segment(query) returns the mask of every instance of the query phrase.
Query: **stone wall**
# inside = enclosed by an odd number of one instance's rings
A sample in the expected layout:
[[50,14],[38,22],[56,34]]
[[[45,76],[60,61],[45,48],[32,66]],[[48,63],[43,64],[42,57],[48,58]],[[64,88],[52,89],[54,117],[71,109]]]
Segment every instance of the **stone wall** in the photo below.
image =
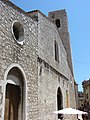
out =
[[[20,65],[24,71],[26,76],[27,82],[26,80],[27,86],[26,90],[27,92],[27,118],[25,119],[32,120],[37,120],[38,116],[38,111],[37,107],[38,101],[38,95],[37,91],[38,91],[37,73],[37,22],[34,21],[29,17],[22,12],[17,9],[13,9],[14,5],[10,6],[8,5],[9,1],[5,2],[6,1],[0,1],[0,81],[3,80],[5,81],[4,78],[5,73],[8,68],[11,64],[16,63]],[[15,20],[19,21],[22,25],[24,29],[24,41],[25,41],[23,45],[19,45],[14,39],[12,32],[12,30],[13,24]],[[0,115],[1,119],[3,119],[3,117],[4,116]],[[3,107],[4,109],[4,106]]]
[[[3,111],[0,110],[1,120],[4,119],[4,114],[5,96],[5,89],[7,82],[7,71],[10,67],[12,64],[17,65],[16,67],[20,66],[21,67],[23,72],[26,77],[25,81],[26,85],[26,99],[25,97],[26,103],[26,111],[25,118],[22,119],[25,120],[53,120],[57,119],[57,115],[53,114],[53,111],[57,110],[57,91],[60,86],[60,88],[62,96],[62,106],[63,108],[70,107],[75,107],[75,99],[74,80],[73,75],[67,60],[67,52],[64,46],[62,41],[58,30],[55,24],[51,22],[50,21],[47,17],[40,12],[38,11],[36,12],[38,16],[36,16],[35,20],[30,17],[30,13],[27,13],[22,10],[7,0],[3,0],[1,1],[0,2],[0,87],[0,93],[1,91],[0,98],[1,108]],[[15,34],[14,36],[12,32],[13,30],[13,26],[16,21],[16,25],[23,25],[19,27],[21,31],[20,35],[22,35],[24,31],[24,35],[23,37],[24,39],[21,43],[22,36],[19,38],[21,38],[19,42],[15,38]],[[59,50],[59,61],[55,61],[55,48],[54,44],[55,40],[57,42]],[[66,94],[68,91],[68,99]],[[33,16],[35,14],[32,14],[32,18]],[[16,33],[17,37],[18,39],[18,35]]]
[[63,101],[63,108],[67,107],[66,96],[66,90],[69,91],[68,83],[69,82],[64,79],[66,78],[64,78],[57,73],[53,68],[48,65],[49,66],[45,66],[46,62],[45,64],[45,61],[41,61],[43,62],[38,64],[39,65],[38,70],[38,99],[39,105],[38,103],[39,109],[39,120],[43,119],[45,120],[49,119],[47,120],[52,120],[50,119],[55,120],[57,117],[58,116],[53,113],[56,109],[57,111],[57,92],[59,86],[60,88],[62,93],[63,99],[62,97]]
[[[47,17],[45,17],[42,13],[38,12],[38,56],[41,58],[38,69],[38,84],[39,90],[38,88],[39,95],[38,93],[39,108],[39,118],[40,120],[44,118],[46,120],[57,119],[57,116],[52,113],[54,112],[52,111],[57,110],[57,91],[59,86],[60,88],[62,93],[63,99],[63,108],[70,107],[74,107],[74,109],[76,105],[75,102],[75,93],[74,84],[74,80],[71,69],[70,68],[67,59],[67,53],[64,47],[57,29],[56,25],[51,22],[50,21]],[[55,59],[55,54],[54,41],[57,41],[59,50],[59,61],[58,63]],[[68,92],[68,102],[67,104],[66,92]],[[42,115],[40,115],[41,111],[42,113]]]
[[[69,75],[68,70],[67,55],[61,40],[57,29],[55,25],[48,19],[39,13],[38,16],[38,54],[40,57],[40,58],[44,59],[47,63],[57,70],[57,71],[63,75],[67,78],[68,78],[68,73]],[[58,63],[55,59],[55,51],[54,42],[57,41],[59,52],[59,61]]]
[[59,32],[60,37],[62,42],[67,54],[67,61],[69,66],[73,76],[73,71],[72,58],[71,49],[70,42],[70,38],[68,26],[68,19],[67,14],[65,9],[62,10],[60,10],[49,12],[49,15],[48,16],[50,20],[51,21],[55,24],[56,24],[56,20],[60,20],[60,27],[57,27]]

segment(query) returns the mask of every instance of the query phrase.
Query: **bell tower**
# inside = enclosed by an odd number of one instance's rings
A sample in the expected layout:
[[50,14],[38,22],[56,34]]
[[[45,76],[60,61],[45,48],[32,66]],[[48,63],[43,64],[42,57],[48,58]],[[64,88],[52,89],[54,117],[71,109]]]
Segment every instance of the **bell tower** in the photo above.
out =
[[64,8],[64,10],[60,10],[49,12],[48,16],[50,20],[51,21],[55,24],[58,30],[60,37],[65,49],[67,54],[67,58],[69,66],[72,72],[72,76],[73,75],[73,71],[72,60],[71,51],[70,42],[70,38],[68,29],[68,25],[67,14],[65,10]]

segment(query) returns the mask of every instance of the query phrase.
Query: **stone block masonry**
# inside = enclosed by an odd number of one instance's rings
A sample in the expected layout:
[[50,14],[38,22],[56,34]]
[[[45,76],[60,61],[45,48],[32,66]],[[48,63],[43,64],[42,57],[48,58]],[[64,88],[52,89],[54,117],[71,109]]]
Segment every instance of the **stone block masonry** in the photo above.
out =
[[[6,2],[0,1],[0,80],[4,80],[5,72],[9,67],[11,64],[15,63],[20,65],[24,71],[26,76],[27,82],[26,80],[27,86],[26,90],[27,92],[27,106],[26,110],[27,112],[26,117],[28,117],[22,120],[28,119],[37,120],[38,116],[38,111],[37,107],[38,101],[38,93],[37,95],[38,87],[38,83],[37,78],[38,80],[37,73],[37,53],[37,22],[33,21],[29,16],[25,15],[22,11],[18,11],[18,9],[13,9],[13,7],[12,6],[8,6],[8,3]],[[21,24],[22,24],[24,31],[24,41],[23,45],[19,44],[18,43],[14,38],[13,34],[12,33],[14,21],[15,22],[17,21]],[[4,116],[1,115],[1,119],[3,119]]]
[[[75,108],[76,104],[75,99],[74,78],[73,73],[71,55],[68,60],[68,55],[71,54],[71,49],[68,50],[68,54],[66,48],[64,47],[69,45],[69,39],[67,36],[67,43],[64,44],[62,40],[63,36],[60,32],[58,27],[60,27],[60,22],[57,27],[55,20],[57,19],[57,15],[54,19],[54,23],[49,15],[47,18],[44,14],[37,10],[29,12],[28,13],[19,8],[9,1],[7,0],[0,0],[0,120],[7,120],[8,117],[12,120],[53,120],[60,119],[61,116],[53,114],[53,111],[68,107],[72,107]],[[63,15],[60,13],[66,14],[65,10],[62,10],[62,12],[56,10],[55,14],[58,14],[63,20]],[[64,19],[61,29],[65,27],[65,31],[69,32],[67,27],[66,29],[67,23]]]

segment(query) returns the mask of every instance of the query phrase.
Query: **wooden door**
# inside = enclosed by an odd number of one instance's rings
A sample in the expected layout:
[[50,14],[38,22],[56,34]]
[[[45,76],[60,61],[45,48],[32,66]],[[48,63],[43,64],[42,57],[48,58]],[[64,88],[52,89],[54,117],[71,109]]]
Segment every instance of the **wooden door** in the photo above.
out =
[[5,113],[4,120],[18,120],[18,119],[19,115],[18,117],[19,113],[19,106],[21,99],[21,91],[20,86],[15,85],[11,84],[7,84],[6,87],[6,91],[5,106]]

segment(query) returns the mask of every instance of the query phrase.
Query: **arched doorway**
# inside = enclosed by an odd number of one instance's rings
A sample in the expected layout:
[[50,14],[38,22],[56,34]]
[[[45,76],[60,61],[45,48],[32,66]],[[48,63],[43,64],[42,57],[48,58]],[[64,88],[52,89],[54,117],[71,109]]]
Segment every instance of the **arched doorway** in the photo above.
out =
[[[61,91],[60,86],[57,91],[57,110],[59,110],[63,109],[63,101],[62,103],[63,100]],[[58,114],[58,119],[62,119],[62,114]]]
[[21,70],[17,67],[13,67],[8,71],[6,79],[7,82],[5,92],[5,105],[4,116],[4,120],[25,120],[25,116],[24,118],[25,114],[25,85],[24,76]]

